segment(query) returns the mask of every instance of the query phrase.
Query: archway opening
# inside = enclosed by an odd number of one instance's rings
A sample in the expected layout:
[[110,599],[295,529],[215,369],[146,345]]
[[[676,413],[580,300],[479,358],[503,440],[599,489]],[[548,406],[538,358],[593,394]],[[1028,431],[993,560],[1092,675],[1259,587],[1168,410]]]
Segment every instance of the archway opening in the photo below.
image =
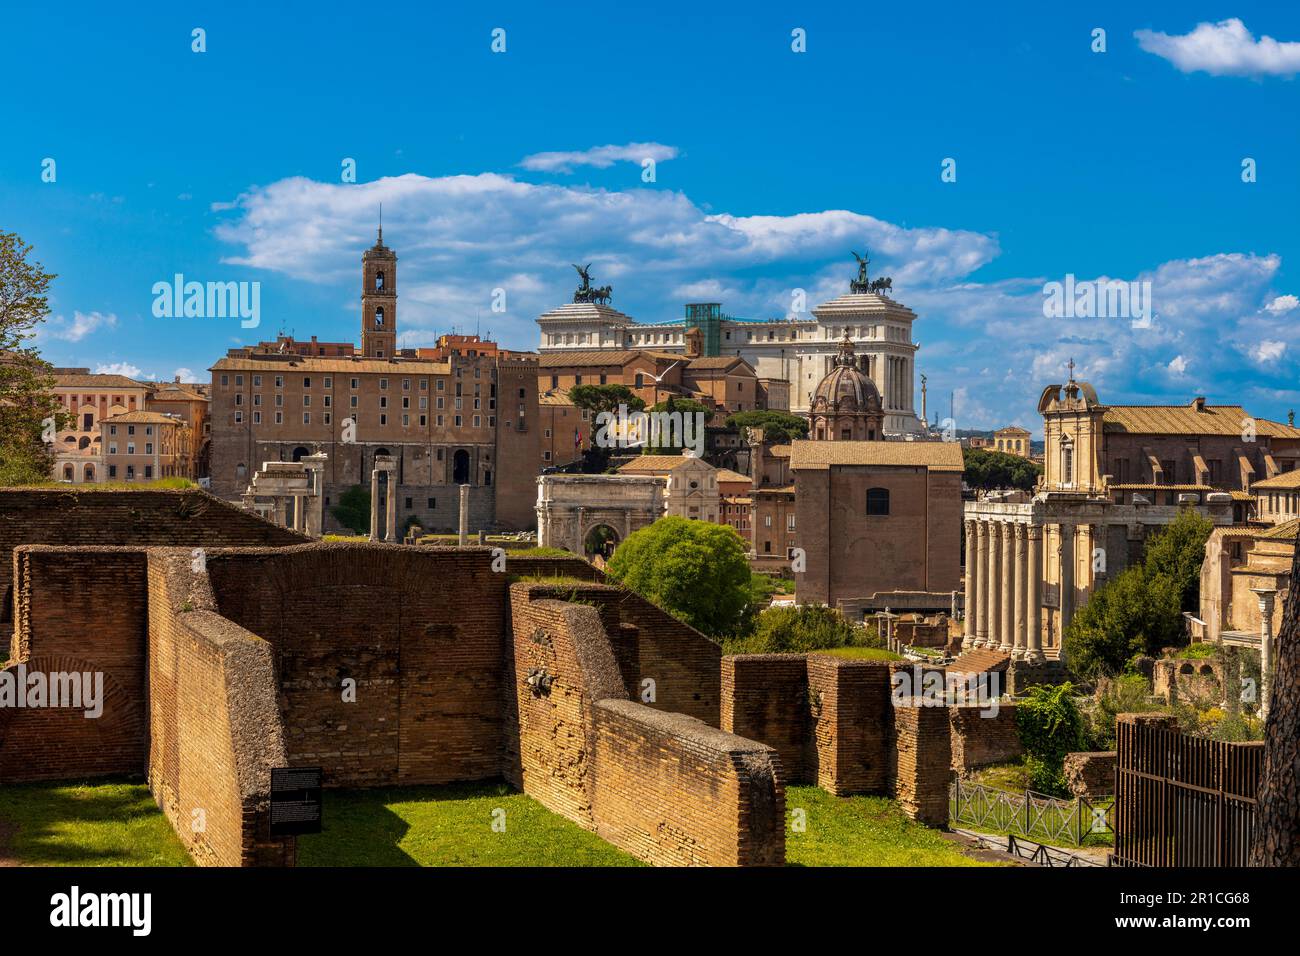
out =
[[462,449],[455,452],[453,456],[453,483],[458,485],[469,484],[469,475],[470,473],[468,452]]
[[612,556],[620,540],[618,534],[609,526],[605,524],[599,524],[589,530],[584,539],[583,547],[585,556],[590,560],[598,560],[602,565]]

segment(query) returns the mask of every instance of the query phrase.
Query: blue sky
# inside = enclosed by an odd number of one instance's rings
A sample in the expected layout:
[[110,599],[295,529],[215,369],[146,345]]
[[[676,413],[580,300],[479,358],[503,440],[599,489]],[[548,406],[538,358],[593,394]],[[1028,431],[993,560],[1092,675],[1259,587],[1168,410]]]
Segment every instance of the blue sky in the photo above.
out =
[[[1106,402],[1185,401],[1197,393],[1278,419],[1300,404],[1300,307],[1299,9],[1234,1],[1221,3],[1043,5],[675,4],[480,5],[264,3],[9,6],[0,35],[0,61],[25,82],[9,99],[0,146],[0,228],[19,232],[58,276],[40,346],[50,361],[164,378],[183,368],[198,376],[229,347],[286,331],[338,341],[358,338],[359,261],[383,202],[386,240],[400,254],[398,321],[405,345],[429,344],[440,331],[482,329],[512,348],[537,347],[536,314],[568,299],[576,279],[568,263],[594,261],[594,279],[614,285],[613,305],[643,321],[678,317],[686,300],[720,300],[731,315],[784,316],[798,287],[815,303],[846,290],[854,249],[870,248],[874,273],[893,275],[895,297],[917,311],[918,362],[944,412],[954,391],[958,427],[1039,426],[1034,402],[1072,355]],[[1152,282],[1156,321],[1143,330],[1122,319],[1045,319],[1042,285],[1067,276]],[[154,318],[152,286],[179,273],[198,281],[259,281],[262,326],[250,331],[231,318]],[[642,182],[642,156],[657,157],[654,183]],[[193,28],[206,30],[206,53],[192,52]],[[791,51],[793,29],[806,30],[806,53]],[[356,183],[340,181],[345,158],[356,160]],[[491,52],[493,29],[505,29],[505,53]],[[506,313],[491,312],[496,288],[506,289]],[[1092,52],[1094,28],[1106,30],[1106,52]],[[1243,159],[1256,161],[1256,182],[1242,182]],[[956,182],[940,179],[947,158],[956,161]],[[55,160],[55,182],[41,181],[45,159]]]

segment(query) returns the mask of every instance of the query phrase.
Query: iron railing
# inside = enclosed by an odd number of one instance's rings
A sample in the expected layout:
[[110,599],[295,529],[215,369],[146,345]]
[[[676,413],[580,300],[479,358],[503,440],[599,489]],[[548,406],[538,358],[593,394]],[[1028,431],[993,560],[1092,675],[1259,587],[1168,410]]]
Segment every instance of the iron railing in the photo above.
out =
[[1017,835],[1049,843],[1067,843],[1080,847],[1089,836],[1110,837],[1114,797],[1078,798],[1064,800],[1031,791],[1017,793],[957,779],[950,787],[950,819],[954,822],[992,833]]

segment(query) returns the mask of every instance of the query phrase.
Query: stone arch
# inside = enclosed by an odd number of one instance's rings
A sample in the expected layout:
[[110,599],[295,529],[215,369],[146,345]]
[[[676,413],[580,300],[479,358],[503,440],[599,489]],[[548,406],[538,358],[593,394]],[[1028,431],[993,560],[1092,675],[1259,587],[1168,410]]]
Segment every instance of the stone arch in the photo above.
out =
[[618,531],[605,521],[599,521],[590,526],[582,536],[582,547],[584,556],[591,559],[597,556],[605,560],[611,557],[621,540]]
[[469,453],[464,449],[459,449],[452,455],[452,482],[457,485],[470,484],[470,460]]

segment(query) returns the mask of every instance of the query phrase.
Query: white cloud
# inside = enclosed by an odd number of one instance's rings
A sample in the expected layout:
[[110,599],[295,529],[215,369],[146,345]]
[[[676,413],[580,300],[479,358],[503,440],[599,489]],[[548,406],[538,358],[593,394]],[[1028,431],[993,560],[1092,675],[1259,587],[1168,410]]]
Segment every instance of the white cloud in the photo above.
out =
[[1295,295],[1287,294],[1275,298],[1264,307],[1268,312],[1280,314],[1291,311],[1300,305],[1300,300]]
[[1257,362],[1263,364],[1275,362],[1283,356],[1287,348],[1286,342],[1278,340],[1264,340],[1249,351],[1251,356]]
[[109,364],[99,364],[93,369],[94,374],[115,374],[138,380],[152,381],[157,377],[152,374],[146,374],[137,366],[124,362],[118,362]]
[[1166,59],[1183,73],[1201,71],[1220,76],[1293,76],[1300,71],[1300,42],[1280,42],[1268,36],[1261,36],[1257,41],[1239,18],[1231,18],[1215,24],[1201,22],[1187,35],[1173,35],[1142,29],[1134,34],[1143,50]]
[[86,313],[75,311],[72,320],[67,320],[62,314],[47,321],[47,334],[52,338],[70,342],[79,342],[87,336],[102,328],[111,328],[117,326],[117,318],[115,314],[105,314],[97,311]]
[[173,374],[173,378],[179,377],[182,382],[188,382],[193,381],[193,371],[189,368],[185,367],[181,367],[174,370]]
[[598,168],[607,168],[618,162],[627,162],[642,165],[647,158],[657,163],[676,158],[680,151],[675,147],[652,142],[617,145],[610,144],[579,151],[557,151],[532,154],[524,158],[519,164],[522,168],[534,171],[568,173],[576,166],[590,166]]
[[[1285,342],[1294,337],[1275,291],[1281,257],[1230,252],[1164,262],[1122,280],[1151,282],[1155,322],[1139,330],[1127,319],[1050,319],[1043,317],[1043,275],[977,281],[971,276],[1001,253],[996,236],[939,227],[908,228],[847,209],[746,217],[708,211],[680,192],[632,188],[622,191],[520,182],[506,175],[486,174],[432,178],[411,174],[346,187],[294,177],[252,189],[228,204],[216,234],[234,247],[227,262],[340,290],[338,312],[310,330],[332,338],[356,333],[355,285],[360,251],[373,243],[379,202],[384,206],[385,240],[401,257],[399,328],[404,346],[430,344],[438,331],[483,329],[509,348],[537,348],[536,316],[569,300],[578,279],[569,263],[593,261],[593,280],[614,286],[613,305],[643,322],[681,318],[684,301],[718,301],[729,315],[762,319],[789,313],[793,289],[805,290],[808,308],[845,292],[857,268],[848,250],[870,250],[872,276],[893,275],[894,298],[916,311],[917,371],[929,376],[931,410],[947,411],[950,391],[963,394],[955,409],[960,428],[982,428],[1032,420],[1043,387],[1065,381],[1069,359],[1107,402],[1186,402],[1194,394],[1245,404],[1261,415],[1283,415],[1279,401],[1300,402],[1300,356],[1288,349],[1265,368],[1251,352],[1262,342]],[[1063,260],[1055,281],[1072,272],[1079,281],[1097,280]],[[494,288],[507,292],[507,313],[491,312]]]
[[1174,376],[1184,376],[1188,367],[1188,361],[1181,353],[1168,363],[1167,368]]

